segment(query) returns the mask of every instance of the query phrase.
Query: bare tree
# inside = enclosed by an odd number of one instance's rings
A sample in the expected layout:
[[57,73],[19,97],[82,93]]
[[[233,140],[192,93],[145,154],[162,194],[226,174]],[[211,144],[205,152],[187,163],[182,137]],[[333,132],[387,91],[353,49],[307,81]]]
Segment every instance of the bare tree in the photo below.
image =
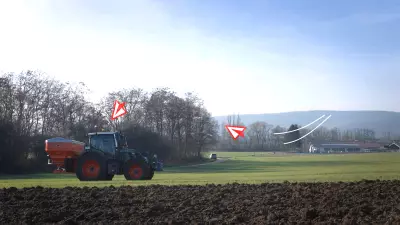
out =
[[274,135],[272,137],[272,147],[275,149],[283,149],[284,145],[284,135],[277,135],[274,133],[280,133],[286,131],[286,129],[280,126],[275,126],[277,127],[272,128],[272,130],[271,130]]
[[197,157],[201,157],[201,153],[204,148],[205,147],[210,144],[215,144],[216,142],[218,133],[217,132],[218,125],[216,121],[212,118],[210,113],[205,110],[206,109],[200,107],[199,112],[197,117],[195,117],[194,129],[194,138],[197,148]]
[[251,141],[255,141],[258,149],[259,147],[262,151],[264,148],[264,146],[270,138],[270,130],[272,129],[272,125],[269,125],[268,123],[261,121],[257,121],[257,122],[250,124],[248,133],[250,137]]
[[[103,115],[106,119],[109,125],[115,130],[122,129],[123,123],[145,126],[145,105],[147,101],[147,94],[141,89],[132,88],[130,89],[122,89],[122,90],[109,93],[105,98],[103,98],[100,104],[102,109],[101,111]],[[127,113],[124,117],[113,120],[111,119],[113,107],[116,100],[121,102],[125,102],[125,106]]]

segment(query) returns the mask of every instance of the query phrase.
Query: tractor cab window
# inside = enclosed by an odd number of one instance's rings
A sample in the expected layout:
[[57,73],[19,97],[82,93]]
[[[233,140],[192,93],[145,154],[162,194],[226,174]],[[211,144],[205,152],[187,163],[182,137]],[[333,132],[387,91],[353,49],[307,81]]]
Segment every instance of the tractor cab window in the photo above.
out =
[[93,135],[90,140],[90,143],[93,148],[109,153],[113,154],[115,150],[116,146],[115,145],[114,136],[112,135]]
[[116,137],[118,143],[118,147],[120,148],[124,148],[128,146],[127,145],[126,141],[125,136],[121,135],[118,133],[117,132]]
[[125,136],[121,135],[121,137],[120,142],[122,147],[129,147],[127,145],[127,141]]

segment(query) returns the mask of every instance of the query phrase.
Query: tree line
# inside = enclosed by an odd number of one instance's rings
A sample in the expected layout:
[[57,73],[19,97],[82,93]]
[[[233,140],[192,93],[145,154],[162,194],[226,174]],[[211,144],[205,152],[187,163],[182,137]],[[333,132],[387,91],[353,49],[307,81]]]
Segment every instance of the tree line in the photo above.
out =
[[[89,92],[88,87],[83,83],[74,84],[57,80],[44,75],[38,71],[28,71],[17,74],[13,72],[0,75],[0,173],[18,173],[27,171],[36,172],[48,170],[46,154],[44,150],[44,140],[53,137],[63,137],[86,142],[88,132],[117,130],[122,131],[126,136],[129,147],[142,151],[148,151],[153,154],[157,154],[160,159],[169,160],[187,160],[201,157],[201,153],[215,145],[219,138],[218,125],[204,105],[201,99],[195,93],[187,93],[182,97],[168,88],[160,88],[147,92],[139,88],[124,89],[109,93],[96,103],[90,101],[85,97]],[[125,101],[128,114],[116,120],[110,120],[114,100]]]

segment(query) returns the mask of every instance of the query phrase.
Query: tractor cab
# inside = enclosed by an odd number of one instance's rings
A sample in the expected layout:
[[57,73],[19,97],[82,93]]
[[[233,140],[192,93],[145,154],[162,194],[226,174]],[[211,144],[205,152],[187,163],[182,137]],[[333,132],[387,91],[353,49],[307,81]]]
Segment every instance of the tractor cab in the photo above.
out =
[[128,147],[127,144],[125,136],[124,136],[118,132],[98,132],[94,133],[89,133],[88,135],[89,139],[89,143],[87,147],[84,149],[89,150],[100,151],[106,154],[110,155],[114,155],[119,151]]

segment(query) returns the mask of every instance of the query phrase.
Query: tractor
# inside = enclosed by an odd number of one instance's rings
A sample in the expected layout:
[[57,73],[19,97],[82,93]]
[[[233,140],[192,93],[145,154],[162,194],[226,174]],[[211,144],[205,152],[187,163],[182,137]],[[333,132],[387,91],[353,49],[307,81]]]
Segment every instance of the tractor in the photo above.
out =
[[112,180],[115,175],[124,175],[126,180],[152,180],[156,166],[156,162],[137,151],[132,149],[128,149],[127,143],[124,135],[119,132],[96,132],[88,134],[88,144],[72,140],[61,138],[55,138],[46,140],[46,151],[48,154],[49,160],[48,164],[55,164],[60,169],[61,167],[63,171],[76,174],[77,178],[81,181],[91,181]]

